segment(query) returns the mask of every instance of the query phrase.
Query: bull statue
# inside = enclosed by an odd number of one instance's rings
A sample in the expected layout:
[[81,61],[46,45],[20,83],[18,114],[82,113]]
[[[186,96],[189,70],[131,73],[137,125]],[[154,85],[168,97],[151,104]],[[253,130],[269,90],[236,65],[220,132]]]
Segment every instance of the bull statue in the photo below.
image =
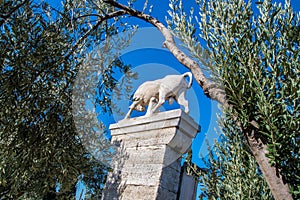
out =
[[[184,106],[185,112],[189,114],[188,102],[185,97],[186,90],[190,88],[192,84],[192,72],[187,72],[181,75],[168,75],[161,79],[156,80],[152,81],[147,81],[140,85],[134,94],[132,99],[133,103],[130,105],[129,110],[124,119],[129,119],[133,110],[141,111],[145,111],[146,105],[148,108],[145,116],[150,116],[154,113],[158,112],[159,107],[161,107],[167,99],[169,102],[169,104],[172,104],[174,99],[180,105]],[[189,82],[185,81],[186,77],[189,77]]]

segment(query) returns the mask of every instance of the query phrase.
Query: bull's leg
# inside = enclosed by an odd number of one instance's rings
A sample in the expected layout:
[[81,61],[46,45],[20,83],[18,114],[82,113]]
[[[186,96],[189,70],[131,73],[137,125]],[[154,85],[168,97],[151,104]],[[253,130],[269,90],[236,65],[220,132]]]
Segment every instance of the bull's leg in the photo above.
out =
[[187,113],[189,113],[188,101],[185,99],[185,96],[186,90],[183,90],[179,92],[179,95],[177,99],[178,104],[182,105],[183,106],[184,106],[186,114]]
[[129,119],[133,109],[130,108],[130,109],[126,115],[124,119]]
[[129,119],[131,114],[133,110],[139,102],[140,101],[134,101],[129,108],[130,108],[124,119]]
[[153,109],[152,109],[150,114],[152,114],[158,111],[159,107],[160,107],[164,104],[166,97],[166,92],[162,90],[159,90],[159,99],[157,103]]
[[157,105],[157,98],[153,97],[150,98],[152,99],[150,99],[146,114],[144,115],[147,116],[151,116],[153,108]]

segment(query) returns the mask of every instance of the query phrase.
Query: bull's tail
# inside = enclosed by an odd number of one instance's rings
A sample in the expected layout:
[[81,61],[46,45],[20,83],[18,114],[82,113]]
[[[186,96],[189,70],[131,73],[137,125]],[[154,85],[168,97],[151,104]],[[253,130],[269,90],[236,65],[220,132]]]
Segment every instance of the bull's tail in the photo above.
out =
[[182,75],[184,78],[188,76],[189,78],[188,88],[187,86],[188,90],[192,85],[192,81],[193,81],[192,77],[193,79],[192,74],[191,72],[187,72]]

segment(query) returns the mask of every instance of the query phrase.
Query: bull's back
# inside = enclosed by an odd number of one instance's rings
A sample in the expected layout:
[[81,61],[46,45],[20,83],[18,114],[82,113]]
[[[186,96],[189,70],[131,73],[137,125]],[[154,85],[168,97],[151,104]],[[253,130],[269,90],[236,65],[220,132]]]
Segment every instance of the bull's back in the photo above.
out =
[[169,75],[160,80],[163,86],[170,92],[177,93],[182,87],[187,88],[188,86],[185,79],[182,75]]

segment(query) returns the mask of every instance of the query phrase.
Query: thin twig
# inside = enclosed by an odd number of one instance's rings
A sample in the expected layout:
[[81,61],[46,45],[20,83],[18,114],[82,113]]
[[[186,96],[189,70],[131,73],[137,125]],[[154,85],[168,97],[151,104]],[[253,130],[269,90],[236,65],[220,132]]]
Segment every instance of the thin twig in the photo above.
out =
[[112,18],[126,14],[126,12],[122,10],[121,10],[110,13],[104,16],[98,17],[100,18],[95,25],[82,36],[75,44],[66,55],[65,54],[64,60],[67,60],[75,51],[82,42],[94,31],[105,21]]
[[0,18],[5,19],[2,21],[1,19],[0,23],[0,27],[13,13],[24,5],[30,1],[28,0],[23,0],[25,1],[17,5],[9,12],[4,14],[0,13]]

